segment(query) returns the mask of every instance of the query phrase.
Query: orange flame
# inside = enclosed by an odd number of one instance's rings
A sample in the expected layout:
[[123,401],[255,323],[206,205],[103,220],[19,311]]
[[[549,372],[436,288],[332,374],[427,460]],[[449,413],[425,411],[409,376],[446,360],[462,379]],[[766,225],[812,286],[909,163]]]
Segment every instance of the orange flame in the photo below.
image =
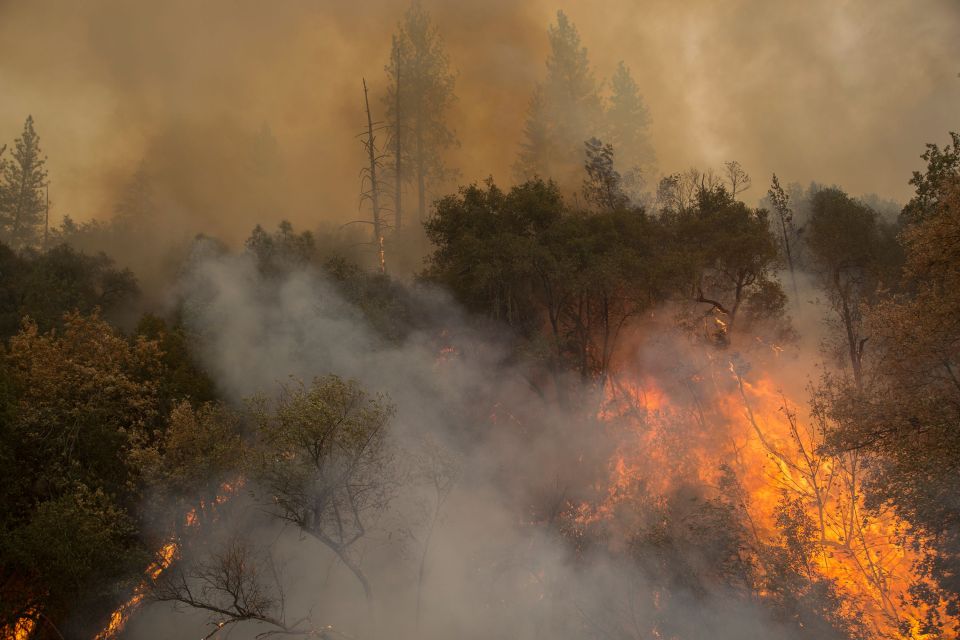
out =
[[23,617],[18,619],[12,627],[7,626],[0,630],[0,637],[9,640],[28,640],[33,634],[36,627],[36,620],[30,617]]
[[[177,537],[173,537],[157,552],[157,559],[149,565],[145,572],[145,577],[136,588],[131,598],[122,604],[113,612],[107,625],[95,636],[95,640],[109,640],[118,636],[129,620],[133,612],[137,610],[142,603],[149,588],[172,563],[179,553],[180,545]],[[217,496],[212,500],[213,506],[222,505],[244,484],[242,478],[232,483],[228,482],[223,483]],[[208,506],[202,500],[198,506],[190,509],[183,519],[187,529],[194,528],[199,525],[199,516]]]
[[[617,450],[610,460],[607,485],[598,502],[573,505],[568,515],[579,528],[612,519],[619,506],[639,498],[642,490],[661,495],[680,477],[697,479],[706,486],[719,486],[721,463],[734,471],[744,493],[742,504],[760,539],[773,543],[778,536],[777,515],[782,496],[799,499],[818,531],[820,551],[808,560],[818,574],[833,580],[851,611],[860,611],[878,637],[894,637],[909,628],[909,637],[922,640],[921,622],[928,611],[909,603],[908,590],[918,579],[914,568],[920,553],[902,542],[911,525],[890,513],[867,512],[862,489],[863,462],[856,453],[828,457],[819,450],[817,425],[806,424],[799,415],[798,404],[787,399],[772,376],[752,372],[748,382],[731,363],[727,372],[712,372],[709,380],[690,379],[692,403],[677,403],[651,378],[610,382],[598,418],[605,422],[624,421],[630,426],[619,438]],[[699,427],[692,431],[673,428],[679,418]],[[696,389],[711,402],[700,402]]]

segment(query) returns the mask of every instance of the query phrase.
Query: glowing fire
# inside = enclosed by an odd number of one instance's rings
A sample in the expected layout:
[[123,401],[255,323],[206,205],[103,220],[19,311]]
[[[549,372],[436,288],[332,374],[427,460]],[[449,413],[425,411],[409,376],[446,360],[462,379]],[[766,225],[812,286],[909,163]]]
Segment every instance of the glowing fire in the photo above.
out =
[[[820,434],[809,417],[801,416],[800,408],[805,404],[788,400],[774,379],[764,374],[739,372],[733,363],[714,362],[705,377],[690,377],[672,397],[653,378],[625,379],[621,376],[609,383],[598,417],[608,424],[627,424],[616,451],[609,461],[609,478],[599,500],[572,506],[569,516],[579,528],[610,520],[620,506],[629,506],[643,491],[662,496],[678,478],[694,479],[707,486],[719,487],[722,467],[733,471],[743,492],[741,501],[759,542],[774,542],[778,536],[777,513],[784,497],[800,501],[817,530],[819,551],[808,560],[817,573],[833,580],[851,611],[859,611],[878,637],[894,637],[909,630],[909,638],[926,638],[920,631],[925,611],[909,603],[908,588],[918,580],[913,570],[920,553],[903,542],[910,525],[891,514],[866,512],[862,490],[863,462],[856,453],[828,457],[818,449]],[[676,429],[679,423],[695,425],[695,429]]]
[[7,626],[0,629],[0,637],[10,640],[28,640],[32,635],[36,627],[36,621],[30,617],[24,617],[17,620],[13,627]]
[[174,559],[178,551],[178,543],[171,541],[164,545],[159,551],[157,559],[147,568],[145,580],[138,585],[132,597],[112,613],[110,620],[106,627],[95,636],[95,640],[104,640],[115,637],[123,628],[129,618],[131,612],[138,608],[144,598],[150,582],[155,581],[170,564]]
[[[179,553],[180,545],[178,538],[174,536],[157,552],[157,559],[146,569],[144,578],[136,588],[132,596],[113,612],[106,627],[95,636],[95,640],[109,640],[118,636],[134,613],[142,603],[150,587],[172,563]],[[243,479],[231,483],[226,482],[221,485],[218,495],[208,504],[202,500],[196,507],[190,509],[184,518],[184,524],[187,529],[196,528],[205,512],[226,502],[243,484]]]

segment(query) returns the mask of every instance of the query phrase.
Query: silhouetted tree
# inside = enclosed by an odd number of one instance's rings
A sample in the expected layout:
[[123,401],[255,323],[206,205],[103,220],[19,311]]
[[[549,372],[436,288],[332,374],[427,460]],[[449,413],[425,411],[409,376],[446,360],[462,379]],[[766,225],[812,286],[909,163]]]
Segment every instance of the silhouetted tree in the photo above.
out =
[[536,87],[525,126],[525,137],[515,169],[518,177],[527,178],[537,175],[554,178],[566,186],[576,185],[583,165],[583,142],[602,134],[602,103],[597,82],[591,69],[586,48],[582,46],[577,29],[562,10],[557,12],[557,24],[549,26],[550,53],[546,61],[547,75],[543,82]]
[[738,161],[729,161],[724,163],[724,178],[732,199],[736,200],[737,195],[748,189],[752,186],[752,180],[748,173],[746,172]]
[[773,174],[771,186],[767,194],[777,215],[781,233],[782,244],[785,260],[790,273],[794,296],[798,296],[793,256],[793,252],[791,248],[791,236],[795,234],[793,227],[793,213],[790,206],[790,197],[781,186],[776,174]]
[[[392,128],[397,179],[414,183],[417,191],[419,219],[423,220],[426,214],[429,184],[443,179],[452,173],[445,163],[444,152],[458,144],[455,133],[446,122],[447,111],[456,98],[454,92],[456,76],[449,70],[449,61],[438,29],[418,0],[415,0],[402,19],[395,37],[390,62],[386,68],[390,81],[385,99],[388,120]],[[408,167],[406,173],[400,173],[401,164]],[[399,197],[395,205],[399,211]]]
[[612,210],[626,207],[629,200],[622,190],[622,179],[620,174],[615,168],[613,145],[605,144],[596,138],[592,138],[585,143],[586,155],[585,168],[587,175],[583,182],[583,190],[584,199],[589,203],[601,209]]
[[911,215],[912,224],[900,235],[906,252],[901,294],[885,298],[868,308],[863,322],[872,347],[863,360],[862,385],[834,379],[822,390],[832,429],[829,442],[835,450],[867,453],[872,457],[871,473],[866,484],[868,507],[881,514],[891,508],[911,524],[911,536],[922,558],[914,568],[919,579],[908,592],[913,604],[926,605],[927,617],[921,621],[921,633],[938,637],[947,628],[956,633],[956,613],[960,608],[960,473],[960,341],[960,167],[936,177],[924,176],[915,182],[919,193],[935,181],[940,185],[937,193],[918,194],[917,203],[927,200],[931,208],[916,209],[922,216]]
[[812,256],[813,268],[823,289],[827,294],[839,324],[845,351],[857,387],[862,384],[862,363],[864,350],[869,337],[863,330],[862,304],[875,300],[880,286],[884,283],[893,285],[900,262],[901,253],[895,239],[895,230],[881,221],[875,212],[838,189],[822,189],[813,197],[811,217],[807,225],[806,241]]
[[693,273],[696,302],[710,304],[714,311],[722,315],[721,323],[724,340],[735,327],[741,310],[744,306],[755,319],[782,315],[785,296],[773,273],[778,259],[776,241],[770,230],[766,210],[748,208],[744,203],[734,200],[722,185],[712,188],[702,187],[698,189],[696,207],[675,216],[676,233],[679,241],[679,251],[688,257],[680,262],[696,266]]
[[3,239],[17,250],[36,245],[39,239],[39,231],[43,223],[46,206],[44,192],[47,176],[44,157],[39,146],[39,136],[35,133],[33,117],[28,115],[21,136],[16,139],[11,160],[2,165],[2,180],[0,180],[0,231],[3,235]]
[[650,173],[655,161],[655,153],[649,137],[648,129],[651,121],[650,114],[628,67],[620,61],[611,79],[611,93],[607,103],[605,114],[606,130],[604,140],[612,145],[616,154],[616,165],[632,195],[643,187],[644,175]]
[[917,221],[934,211],[944,190],[960,171],[960,133],[950,132],[951,143],[946,145],[941,149],[937,144],[927,144],[927,150],[920,156],[928,164],[924,172],[914,171],[910,182],[915,188],[915,195],[904,208],[903,215],[907,221]]

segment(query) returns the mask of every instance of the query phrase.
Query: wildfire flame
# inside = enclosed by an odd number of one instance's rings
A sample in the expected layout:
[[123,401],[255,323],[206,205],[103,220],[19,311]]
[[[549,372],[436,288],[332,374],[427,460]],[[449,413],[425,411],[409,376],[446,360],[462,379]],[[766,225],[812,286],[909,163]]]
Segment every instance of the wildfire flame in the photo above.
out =
[[[772,376],[760,372],[740,373],[732,362],[726,367],[715,361],[709,376],[686,380],[693,401],[676,401],[652,378],[633,379],[621,375],[609,383],[598,418],[606,423],[625,421],[628,427],[610,461],[607,484],[599,500],[571,506],[569,516],[579,528],[612,519],[620,505],[629,505],[643,490],[663,496],[678,476],[694,477],[706,486],[718,487],[722,465],[734,471],[743,491],[742,504],[758,538],[771,543],[778,536],[777,513],[784,495],[799,500],[812,522],[816,522],[819,552],[808,558],[814,572],[835,582],[849,610],[859,612],[879,637],[894,637],[905,633],[918,640],[929,636],[921,632],[926,610],[909,602],[909,588],[919,581],[915,568],[920,552],[903,542],[911,526],[891,513],[867,512],[862,489],[863,462],[856,453],[830,456],[819,451],[817,430],[800,413],[801,404],[788,399]],[[677,443],[677,419],[698,427]]]
[[[117,637],[127,624],[131,616],[141,605],[150,587],[173,562],[179,554],[180,544],[178,537],[174,536],[161,547],[157,554],[157,559],[149,565],[142,580],[135,589],[133,595],[113,612],[107,625],[95,636],[95,640],[110,640]],[[190,529],[199,526],[201,515],[211,507],[215,507],[227,502],[243,483],[241,479],[232,483],[226,482],[221,485],[219,492],[209,505],[202,501],[197,506],[190,509],[184,517],[185,528]]]
[[12,626],[6,626],[0,630],[0,637],[10,640],[29,640],[33,633],[36,627],[36,621],[31,617],[22,617]]

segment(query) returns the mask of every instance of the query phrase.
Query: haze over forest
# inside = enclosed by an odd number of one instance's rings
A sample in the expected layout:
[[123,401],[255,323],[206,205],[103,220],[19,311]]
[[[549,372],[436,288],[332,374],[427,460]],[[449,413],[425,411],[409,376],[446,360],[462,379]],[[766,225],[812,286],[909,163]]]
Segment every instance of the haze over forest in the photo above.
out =
[[[312,229],[318,219],[344,221],[357,217],[356,177],[364,153],[355,137],[365,126],[360,79],[366,77],[374,97],[384,94],[391,35],[402,14],[402,3],[380,0],[361,3],[291,1],[263,10],[261,2],[170,2],[160,6],[118,0],[83,3],[45,1],[0,3],[0,132],[11,139],[29,112],[41,125],[52,176],[53,219],[68,214],[78,220],[109,216],[119,188],[143,161],[196,228],[240,239],[240,229],[285,218]],[[737,160],[754,176],[780,175],[786,182],[836,182],[855,194],[873,193],[903,203],[911,192],[904,177],[918,167],[915,150],[928,141],[943,141],[960,98],[958,18],[960,9],[952,0],[917,3],[825,0],[786,5],[753,0],[730,2],[613,1],[603,5],[573,0],[562,7],[579,30],[598,80],[609,80],[621,59],[628,65],[649,108],[657,171],[664,174]],[[533,86],[544,78],[548,24],[555,18],[555,2],[428,2],[457,78],[450,119],[461,145],[448,153],[448,165],[459,170],[461,183],[493,176],[501,183],[510,181]],[[251,212],[235,182],[243,177],[254,140],[264,124],[270,128],[283,168],[282,197],[267,211]]]

